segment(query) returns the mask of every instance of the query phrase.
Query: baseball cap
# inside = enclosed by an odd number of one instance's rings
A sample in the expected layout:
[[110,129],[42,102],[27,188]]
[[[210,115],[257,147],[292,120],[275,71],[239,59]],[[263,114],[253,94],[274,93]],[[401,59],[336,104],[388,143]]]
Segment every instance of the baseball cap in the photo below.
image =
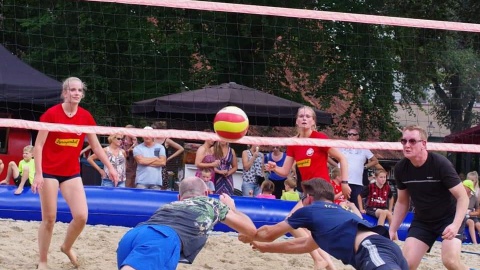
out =
[[468,188],[473,192],[475,192],[474,185],[473,181],[468,179],[463,181],[463,185]]
[[154,129],[150,126],[147,126],[143,128],[146,130],[152,130]]

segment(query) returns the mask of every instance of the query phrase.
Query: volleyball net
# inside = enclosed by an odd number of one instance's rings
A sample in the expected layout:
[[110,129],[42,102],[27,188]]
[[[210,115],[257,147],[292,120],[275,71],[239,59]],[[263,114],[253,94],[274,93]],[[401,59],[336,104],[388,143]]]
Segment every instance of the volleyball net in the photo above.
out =
[[[480,24],[464,22],[474,21],[476,6],[459,8],[455,16],[438,9],[434,20],[420,19],[422,13],[414,8],[406,9],[402,3],[386,3],[380,7],[376,1],[351,1],[347,3],[290,1],[286,4],[274,1],[246,4],[183,0],[115,1],[23,1],[3,0],[0,17],[1,43],[6,49],[37,70],[58,81],[73,76],[81,78],[89,86],[81,105],[89,110],[98,122],[99,127],[80,127],[37,123],[39,116],[54,102],[38,94],[38,90],[28,90],[26,95],[31,94],[31,102],[10,97],[0,100],[1,126],[3,130],[11,128],[41,129],[72,132],[119,133],[138,136],[151,136],[198,140],[218,139],[215,134],[202,132],[205,128],[211,128],[214,112],[228,103],[225,92],[241,93],[235,97],[238,104],[252,103],[245,112],[258,127],[251,127],[252,133],[238,142],[243,144],[280,145],[307,144],[336,147],[400,150],[401,146],[398,142],[401,127],[412,124],[423,126],[437,142],[429,143],[429,150],[460,152],[480,152],[477,145],[440,143],[444,136],[478,124],[479,116],[477,104],[480,75],[479,38]],[[278,103],[242,92],[243,86],[292,102],[308,105],[328,114],[318,128],[338,140],[314,141],[288,138],[292,133],[297,105]],[[363,139],[376,142],[343,142],[345,131],[353,125],[360,131]],[[126,123],[141,127],[162,120],[167,127],[163,130],[124,129]],[[200,91],[215,88],[216,97]],[[280,114],[286,112],[290,119],[280,118]],[[60,96],[59,89],[49,95]]]

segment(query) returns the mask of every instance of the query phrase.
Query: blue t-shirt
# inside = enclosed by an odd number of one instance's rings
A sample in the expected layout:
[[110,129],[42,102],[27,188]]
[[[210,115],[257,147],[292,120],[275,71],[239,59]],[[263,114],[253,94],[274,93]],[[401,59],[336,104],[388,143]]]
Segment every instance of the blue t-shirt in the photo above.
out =
[[305,228],[311,231],[313,238],[318,246],[334,257],[340,260],[345,264],[349,264],[355,267],[355,254],[354,245],[357,232],[360,226],[368,230],[374,227],[369,223],[351,212],[344,209],[338,205],[333,203],[321,201],[317,201],[310,205],[299,209],[292,214],[286,221],[293,229],[301,228]]
[[[162,171],[163,167],[145,166],[146,165],[137,164],[136,176],[135,183],[145,185],[162,185]],[[138,145],[133,149],[133,153],[134,157],[140,155],[148,158],[155,157],[166,156],[165,149],[161,144],[155,143],[152,147],[148,147],[143,143]]]
[[[286,158],[286,153],[282,153],[282,157],[280,160],[276,161],[274,161],[272,157],[272,153],[268,153],[264,158],[264,163],[266,164],[270,161],[275,162],[277,167],[282,167]],[[269,174],[268,178],[273,181],[282,181],[286,179],[286,177],[280,176],[274,172],[272,170]]]

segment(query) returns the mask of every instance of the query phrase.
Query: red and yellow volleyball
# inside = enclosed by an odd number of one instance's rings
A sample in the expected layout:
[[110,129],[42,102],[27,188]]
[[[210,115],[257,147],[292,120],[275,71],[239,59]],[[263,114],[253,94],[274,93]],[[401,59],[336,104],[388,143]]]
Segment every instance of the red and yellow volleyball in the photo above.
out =
[[219,137],[226,141],[235,141],[245,136],[248,130],[249,125],[249,121],[247,116],[245,112],[241,109],[235,106],[228,106],[218,111],[214,119],[214,129]]

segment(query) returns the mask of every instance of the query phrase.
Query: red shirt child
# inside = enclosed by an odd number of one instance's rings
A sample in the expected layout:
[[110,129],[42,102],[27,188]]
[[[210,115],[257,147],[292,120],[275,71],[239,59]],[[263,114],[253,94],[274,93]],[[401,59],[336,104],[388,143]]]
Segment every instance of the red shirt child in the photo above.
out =
[[334,199],[334,203],[339,204],[346,201],[342,191],[341,184],[341,173],[339,168],[335,168],[332,172],[331,179],[328,181],[332,184],[334,191],[335,196]]

